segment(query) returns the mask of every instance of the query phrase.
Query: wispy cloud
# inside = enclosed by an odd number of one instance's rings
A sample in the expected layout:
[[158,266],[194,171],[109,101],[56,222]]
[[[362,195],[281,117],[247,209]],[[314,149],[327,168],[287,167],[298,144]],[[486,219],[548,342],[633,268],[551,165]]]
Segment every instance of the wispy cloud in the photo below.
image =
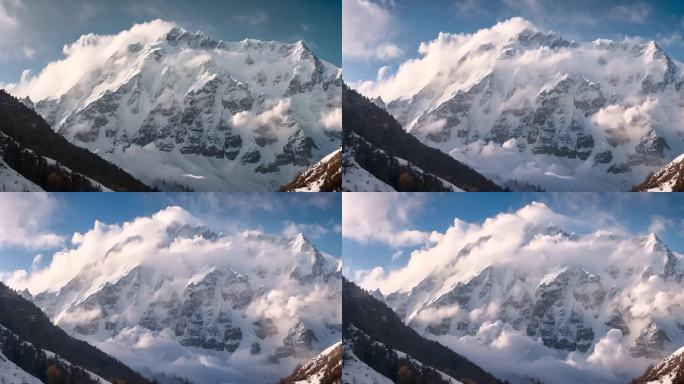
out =
[[392,39],[398,26],[395,16],[391,13],[391,9],[396,6],[390,1],[375,2],[370,0],[344,0],[343,5],[343,54],[346,59],[387,61],[402,56],[404,52]]
[[0,198],[0,211],[3,215],[0,219],[0,247],[14,246],[29,249],[42,249],[58,247],[64,245],[64,238],[49,229],[48,225],[52,216],[58,209],[58,201],[51,195],[44,193],[33,193],[29,194],[19,193],[1,193]]
[[233,16],[233,20],[239,23],[245,24],[249,26],[254,28],[262,25],[267,23],[270,19],[269,14],[262,10],[258,9],[248,13],[246,13]]
[[343,236],[362,244],[373,243],[381,243],[396,248],[407,246],[424,244],[430,240],[430,233],[411,228],[410,224],[414,215],[419,211],[425,202],[423,195],[390,193],[356,193],[343,195],[343,210],[342,214],[343,228]]
[[638,1],[630,4],[623,4],[612,7],[608,14],[612,18],[628,22],[642,24],[649,18],[653,11],[651,6],[641,1]]
[[658,36],[659,41],[662,45],[669,46],[684,46],[684,39],[681,33],[676,31],[674,31],[671,33],[666,35],[662,35]]

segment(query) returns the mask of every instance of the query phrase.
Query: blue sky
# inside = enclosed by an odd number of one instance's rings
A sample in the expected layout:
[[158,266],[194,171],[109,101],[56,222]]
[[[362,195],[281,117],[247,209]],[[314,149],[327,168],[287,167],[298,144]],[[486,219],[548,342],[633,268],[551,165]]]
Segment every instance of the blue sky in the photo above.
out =
[[291,42],[303,40],[321,57],[339,66],[341,62],[341,4],[339,0],[296,0],[286,1],[264,0],[197,0],[191,1],[173,0],[0,0],[0,83],[18,82],[23,70],[30,69],[35,74],[49,62],[62,57],[62,47],[77,40],[81,36],[89,33],[112,34],[128,29],[134,24],[159,18],[169,21],[174,21],[189,30],[201,30],[218,39],[234,41],[250,38]]
[[[15,228],[22,225],[27,229],[20,234],[30,238],[46,232],[62,236],[68,241],[75,232],[83,233],[92,228],[95,220],[109,224],[120,223],[142,216],[148,216],[170,205],[177,205],[206,220],[212,229],[226,233],[236,230],[258,229],[271,233],[280,233],[293,226],[306,235],[320,249],[336,256],[341,257],[340,213],[342,208],[340,194],[321,194],[227,193],[206,194],[200,193],[56,193],[37,200],[33,194],[0,194],[1,204],[4,210],[11,210],[11,200],[35,200],[31,212],[21,212],[17,215],[7,214],[5,219],[0,219],[0,229]],[[43,254],[41,265],[45,265],[60,247],[27,246],[22,243],[12,243],[12,239],[0,237],[0,272],[9,272],[19,269],[30,270],[34,256]]]
[[[587,231],[592,231],[603,226],[597,218],[612,221],[634,235],[644,234],[654,231],[675,252],[684,252],[684,196],[680,194],[588,193],[467,193],[420,193],[412,194],[402,193],[384,197],[388,204],[376,204],[378,211],[386,210],[384,217],[393,225],[394,239],[399,231],[409,230],[444,232],[456,218],[473,223],[481,223],[486,219],[502,212],[514,211],[534,201],[542,202],[558,213],[587,222]],[[400,267],[406,264],[411,251],[422,245],[390,246],[391,241],[360,241],[347,231],[348,227],[346,220],[343,227],[343,259],[346,274],[351,277],[355,271],[381,266],[386,270]],[[345,198],[345,220],[354,215]],[[387,228],[379,223],[370,223],[380,231]],[[398,208],[413,204],[404,212]],[[360,193],[353,198],[366,199]],[[409,214],[401,217],[397,212]]]
[[[417,50],[420,43],[434,40],[439,32],[460,33],[471,33],[483,28],[491,27],[497,22],[516,16],[524,17],[541,27],[551,29],[577,41],[590,41],[600,37],[618,40],[636,37],[657,41],[670,55],[680,61],[684,61],[684,1],[678,0],[581,0],[569,1],[547,0],[428,0],[422,1],[400,0],[370,0],[370,4],[365,0],[344,0],[344,23],[343,64],[346,82],[374,80],[380,67],[388,65],[394,71],[401,62],[418,56]],[[362,27],[373,22],[372,31]]]

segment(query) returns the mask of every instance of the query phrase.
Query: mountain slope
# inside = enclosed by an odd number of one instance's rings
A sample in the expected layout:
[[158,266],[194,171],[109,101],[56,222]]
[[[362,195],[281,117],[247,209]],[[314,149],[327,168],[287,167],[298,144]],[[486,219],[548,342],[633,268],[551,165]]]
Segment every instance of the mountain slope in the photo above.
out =
[[654,366],[648,369],[644,375],[632,381],[632,384],[680,384],[684,383],[684,348],[681,348],[665,359],[664,359]]
[[[341,70],[320,59],[302,42],[291,44],[246,39],[238,43],[216,40],[201,32],[193,33],[158,20],[135,26],[114,36],[84,36],[72,45],[73,50],[92,50],[97,60],[85,69],[82,77],[49,94],[38,88],[18,89],[55,130],[75,144],[95,151],[147,183],[161,188],[171,184],[185,185],[194,190],[216,190],[274,191],[341,145]],[[71,50],[67,50],[66,63],[71,59]]]
[[[25,371],[32,371],[33,375],[44,380],[50,375],[50,366],[54,366],[53,370],[61,371],[63,378],[73,377],[77,382],[89,383],[98,381],[89,373],[82,370],[85,369],[111,382],[119,380],[129,383],[146,384],[150,382],[117,360],[86,343],[69,337],[64,331],[53,325],[47,317],[34,305],[4,285],[0,283],[0,347],[5,357],[16,362]],[[63,360],[56,358],[54,354],[59,355]]]
[[15,364],[11,361],[7,359],[0,350],[0,381],[4,384],[41,384],[42,382],[35,377],[20,368]]
[[457,379],[464,382],[491,383],[501,383],[500,381],[470,361],[437,342],[428,340],[422,337],[412,329],[403,324],[397,315],[387,306],[361,289],[353,283],[343,280],[343,339],[355,356],[373,369],[396,382],[402,382],[403,378],[412,377],[416,380],[407,382],[422,382],[418,380],[443,383],[453,382]]
[[231,234],[218,233],[210,229],[203,220],[178,207],[170,207],[149,217],[142,217],[127,223],[104,226],[98,224],[77,240],[77,245],[60,257],[73,272],[33,293],[33,299],[55,323],[74,336],[94,344],[151,377],[161,372],[188,378],[197,383],[233,382],[272,383],[291,373],[297,365],[303,363],[340,339],[340,260],[320,251],[302,235],[287,237],[254,231]]
[[[125,172],[94,154],[69,142],[51,129],[47,123],[35,112],[4,91],[0,90],[0,151],[3,161],[2,167],[11,168],[25,180],[18,182],[18,189],[42,189],[49,191],[97,191],[105,188],[117,191],[149,191],[149,188]],[[3,178],[3,184],[11,188],[12,181]]]
[[644,182],[634,187],[633,191],[652,192],[684,192],[684,155],[681,155],[668,164],[659,170],[649,175]]
[[291,182],[281,188],[281,191],[319,192],[340,192],[342,184],[342,151],[339,149],[327,156],[299,175]]
[[404,132],[400,125],[385,111],[354,91],[343,86],[343,124],[345,128],[343,140],[343,150],[346,158],[344,166],[356,164],[397,191],[447,191],[461,189],[467,191],[500,191],[499,187],[467,166],[460,163],[449,156],[421,143],[414,137]]
[[628,190],[646,176],[684,151],[684,145],[679,137],[684,130],[681,118],[682,66],[653,41],[645,43],[600,39],[590,42],[576,42],[517,17],[471,34],[440,34],[435,40],[421,44],[422,57],[398,67],[397,73],[388,74],[374,83],[360,85],[360,91],[385,107],[404,128],[423,142],[471,165],[487,176],[504,185],[511,179],[522,180],[549,190],[601,191]]
[[294,373],[288,377],[281,380],[278,384],[341,384],[342,372],[342,343],[338,342],[322,352],[318,355],[296,369]]

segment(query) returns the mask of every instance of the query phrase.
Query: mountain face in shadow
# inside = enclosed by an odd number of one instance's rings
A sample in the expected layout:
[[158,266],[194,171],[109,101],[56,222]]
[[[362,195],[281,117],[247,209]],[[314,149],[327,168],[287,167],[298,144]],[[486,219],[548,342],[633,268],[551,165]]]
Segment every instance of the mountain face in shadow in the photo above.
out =
[[29,182],[46,191],[100,191],[106,189],[117,191],[152,191],[149,187],[122,170],[93,153],[70,143],[63,137],[53,131],[45,120],[34,111],[15,98],[4,91],[0,89],[0,155],[5,166],[13,170]]
[[[60,383],[98,383],[100,378],[112,383],[143,384],[151,384],[151,382],[122,363],[87,343],[70,337],[61,329],[55,326],[40,309],[13,290],[0,283],[0,360],[4,357],[14,366],[18,367],[28,378],[35,377],[41,382]],[[0,379],[4,372],[0,371]]]
[[345,361],[358,359],[375,371],[393,382],[412,383],[447,383],[457,381],[465,383],[498,384],[502,382],[472,362],[439,343],[424,338],[402,322],[398,316],[386,305],[353,283],[345,279],[343,283],[343,338],[345,345]]
[[[413,136],[405,131],[401,126],[390,114],[350,88],[343,86],[343,151],[346,157],[345,174],[348,168],[353,172],[354,167],[362,168],[376,178],[398,191],[502,191],[500,187],[471,168],[439,150],[426,146]],[[346,189],[353,190],[354,180],[346,179],[352,181],[342,186]]]

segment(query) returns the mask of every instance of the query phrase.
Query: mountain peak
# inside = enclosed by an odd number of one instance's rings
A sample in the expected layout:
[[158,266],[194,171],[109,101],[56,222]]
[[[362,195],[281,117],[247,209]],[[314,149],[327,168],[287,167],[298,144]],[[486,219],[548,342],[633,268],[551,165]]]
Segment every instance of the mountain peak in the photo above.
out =
[[202,48],[213,49],[218,46],[219,42],[203,32],[199,31],[193,33],[179,27],[173,27],[165,36],[166,42],[175,47],[182,44],[192,48]]
[[292,248],[300,252],[307,250],[311,250],[311,249],[315,250],[315,248],[309,240],[304,234],[300,232],[293,236],[290,241]]

